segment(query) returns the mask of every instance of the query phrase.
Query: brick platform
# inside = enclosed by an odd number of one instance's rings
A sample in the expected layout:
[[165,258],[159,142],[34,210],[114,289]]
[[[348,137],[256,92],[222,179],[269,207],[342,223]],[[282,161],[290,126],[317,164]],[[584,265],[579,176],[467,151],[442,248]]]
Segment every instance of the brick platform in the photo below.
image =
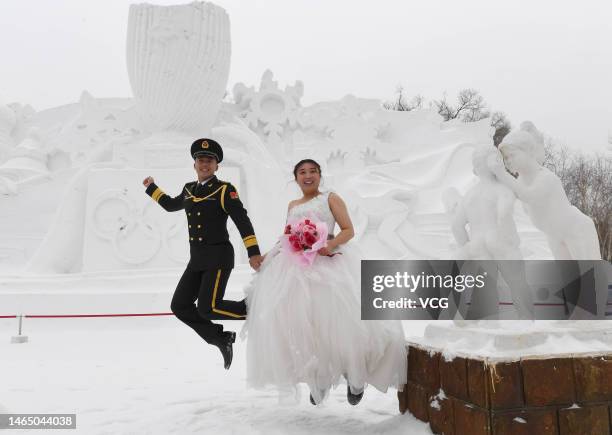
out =
[[456,435],[612,435],[612,352],[604,354],[577,354],[548,357],[522,357],[516,360],[497,360],[461,355],[450,358],[443,355],[441,350],[410,344],[408,354],[408,383],[404,391],[398,393],[400,412],[408,411],[421,421],[429,422],[434,434]]

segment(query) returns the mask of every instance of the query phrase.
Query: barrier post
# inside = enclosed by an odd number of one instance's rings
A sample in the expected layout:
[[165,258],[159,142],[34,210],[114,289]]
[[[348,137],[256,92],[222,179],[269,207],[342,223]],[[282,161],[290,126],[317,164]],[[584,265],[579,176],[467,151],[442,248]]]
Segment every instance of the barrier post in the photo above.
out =
[[11,338],[11,343],[15,344],[28,342],[28,336],[22,335],[22,324],[23,318],[24,316],[20,314],[20,315],[16,316],[18,320],[18,335]]

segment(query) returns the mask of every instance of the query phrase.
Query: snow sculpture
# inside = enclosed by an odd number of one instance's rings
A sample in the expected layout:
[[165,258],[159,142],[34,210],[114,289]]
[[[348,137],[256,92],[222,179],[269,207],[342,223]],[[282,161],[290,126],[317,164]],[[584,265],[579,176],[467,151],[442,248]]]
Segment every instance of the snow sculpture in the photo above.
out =
[[9,150],[14,144],[11,134],[16,124],[17,120],[15,112],[8,106],[3,104],[0,99],[0,162],[4,159],[8,153]]
[[[486,163],[489,156],[498,154],[494,147],[481,147],[474,152],[472,160],[474,173],[479,179],[478,184],[472,187],[460,201],[454,211],[454,217],[452,227],[453,234],[460,247],[457,253],[457,259],[501,260],[506,259],[518,259],[523,258],[518,248],[520,243],[513,217],[513,213],[515,198],[514,193],[507,187],[499,182],[488,168]],[[465,226],[469,224],[469,235],[466,230]]]
[[[490,167],[498,179],[512,190],[523,203],[525,209],[535,226],[545,234],[554,257],[559,260],[597,260],[601,259],[597,233],[592,219],[570,204],[559,178],[549,170],[541,165],[544,155],[542,135],[531,122],[522,122],[520,129],[507,135],[499,146],[502,155],[493,156],[489,160]],[[504,162],[512,173],[518,174],[516,179],[505,170]]]
[[26,137],[31,126],[36,112],[33,107],[28,104],[22,104],[14,101],[7,106],[15,112],[16,122],[11,134],[13,143],[15,145],[21,142]]
[[26,267],[26,273],[71,273],[80,272],[83,254],[83,241],[84,223],[86,210],[84,204],[87,198],[87,177],[89,168],[83,168],[71,179],[67,187],[64,200],[43,240]]
[[[28,135],[19,145],[10,152],[10,156],[8,160],[0,166],[0,180],[7,179],[14,183],[37,175],[43,175],[48,173],[47,162],[47,154],[43,146],[38,128],[34,127],[29,130]],[[2,184],[7,185],[6,180]]]
[[[543,136],[530,121],[522,122],[520,129],[506,136],[499,147],[501,153],[490,158],[488,164],[498,179],[512,190],[522,202],[525,210],[536,228],[543,232],[555,259],[560,260],[600,260],[601,256],[596,228],[591,218],[587,216],[570,203],[559,178],[549,170],[541,165],[544,157]],[[596,296],[598,318],[604,318],[607,295],[605,291],[601,291]],[[591,316],[579,309],[574,311],[571,317]],[[570,273],[561,267],[560,273]],[[507,172],[515,173],[516,179]]]
[[285,157],[290,150],[285,150],[281,142],[284,135],[284,126],[296,127],[298,110],[303,92],[303,82],[297,81],[294,86],[286,86],[284,91],[280,90],[278,82],[273,80],[273,72],[267,69],[262,77],[259,91],[255,91],[254,87],[247,88],[243,83],[239,83],[234,86],[233,95],[237,105],[241,111],[240,115],[244,118],[253,130],[262,132],[274,153],[281,157]]
[[48,146],[52,155],[60,152],[65,153],[65,157],[69,166],[79,167],[90,163],[117,160],[113,148],[128,142],[132,145],[140,134],[142,127],[135,112],[132,102],[126,103],[119,100],[104,101],[93,96],[88,91],[83,91],[77,104],[72,105],[69,121],[61,124],[58,134],[49,137]]
[[[408,258],[411,253],[410,247],[406,244],[401,236],[401,227],[408,219],[410,214],[414,211],[417,194],[405,189],[394,189],[382,195],[363,199],[356,199],[358,206],[355,214],[359,217],[362,213],[363,224],[357,226],[361,242],[374,255],[383,255],[387,258]],[[382,251],[376,252],[376,246],[380,247]]]
[[208,134],[217,116],[226,87],[229,73],[231,48],[229,29],[229,18],[223,9],[211,3],[195,2],[186,5],[156,6],[148,4],[135,4],[130,6],[127,42],[127,64],[130,81],[137,103],[138,110],[146,126],[152,131],[175,130],[187,131],[199,137]]
[[[454,258],[469,260],[519,260],[523,258],[519,248],[520,242],[513,216],[515,195],[509,188],[498,181],[487,165],[487,159],[498,154],[497,150],[491,146],[483,146],[475,150],[472,159],[473,171],[480,181],[468,191],[463,198],[459,198],[455,190],[450,190],[445,196],[448,209],[452,216],[452,232],[459,246]],[[530,287],[527,282],[524,269],[519,262],[499,262],[501,275],[510,288],[515,307],[521,318],[533,318],[533,300]],[[497,294],[490,292],[486,294],[480,294],[472,300],[471,313],[478,312],[477,317],[497,313],[499,299]],[[489,276],[498,276],[497,269],[489,272]],[[465,228],[469,225],[469,233]]]

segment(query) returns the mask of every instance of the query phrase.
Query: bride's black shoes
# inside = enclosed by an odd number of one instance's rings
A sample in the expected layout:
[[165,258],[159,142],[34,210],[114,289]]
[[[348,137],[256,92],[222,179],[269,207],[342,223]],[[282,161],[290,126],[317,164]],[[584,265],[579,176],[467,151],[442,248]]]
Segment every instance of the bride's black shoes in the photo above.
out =
[[226,370],[230,368],[232,362],[233,356],[233,344],[235,341],[236,333],[232,331],[227,331],[222,333],[222,337],[217,345],[223,357],[224,363],[224,367]]
[[[350,404],[354,406],[360,403],[360,402],[363,397],[364,393],[364,389],[362,389],[360,393],[356,394],[353,394],[351,390],[350,386],[347,385],[347,399],[349,403]],[[317,405],[313,396],[311,392],[310,397],[310,403],[315,406]],[[325,392],[323,392],[322,397],[323,397]]]
[[315,406],[316,406],[316,403],[311,393],[310,396],[310,403]]
[[350,404],[354,406],[358,404],[361,400],[363,396],[364,392],[363,388],[359,394],[353,394],[351,390],[350,386],[347,385],[347,399]]
[[[321,390],[320,392],[321,402],[320,402],[321,404],[326,396],[328,390]],[[315,406],[317,405],[317,404],[311,392],[310,397],[310,403]]]

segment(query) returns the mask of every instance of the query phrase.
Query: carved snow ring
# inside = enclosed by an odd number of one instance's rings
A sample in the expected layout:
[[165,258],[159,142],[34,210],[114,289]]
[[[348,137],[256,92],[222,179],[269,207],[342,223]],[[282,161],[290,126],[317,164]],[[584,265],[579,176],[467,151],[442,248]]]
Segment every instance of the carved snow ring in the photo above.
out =
[[[143,264],[155,256],[161,247],[161,237],[160,232],[155,224],[147,219],[144,212],[146,208],[142,209],[133,205],[133,201],[128,197],[126,191],[114,189],[105,191],[96,198],[90,220],[91,227],[97,236],[110,242],[116,257],[126,263],[134,265]],[[143,252],[143,255],[134,256],[127,253],[123,242],[138,232],[144,232],[146,240],[152,240],[152,244],[147,249],[145,243],[137,243],[136,251]],[[111,222],[104,214],[112,216],[117,221]],[[104,209],[109,210],[107,214]],[[116,211],[119,206],[120,211]]]
[[253,115],[259,120],[265,123],[276,123],[280,124],[288,121],[289,115],[289,108],[296,105],[293,104],[291,99],[279,91],[267,91],[267,92],[256,95],[251,102],[251,110],[253,111]]

